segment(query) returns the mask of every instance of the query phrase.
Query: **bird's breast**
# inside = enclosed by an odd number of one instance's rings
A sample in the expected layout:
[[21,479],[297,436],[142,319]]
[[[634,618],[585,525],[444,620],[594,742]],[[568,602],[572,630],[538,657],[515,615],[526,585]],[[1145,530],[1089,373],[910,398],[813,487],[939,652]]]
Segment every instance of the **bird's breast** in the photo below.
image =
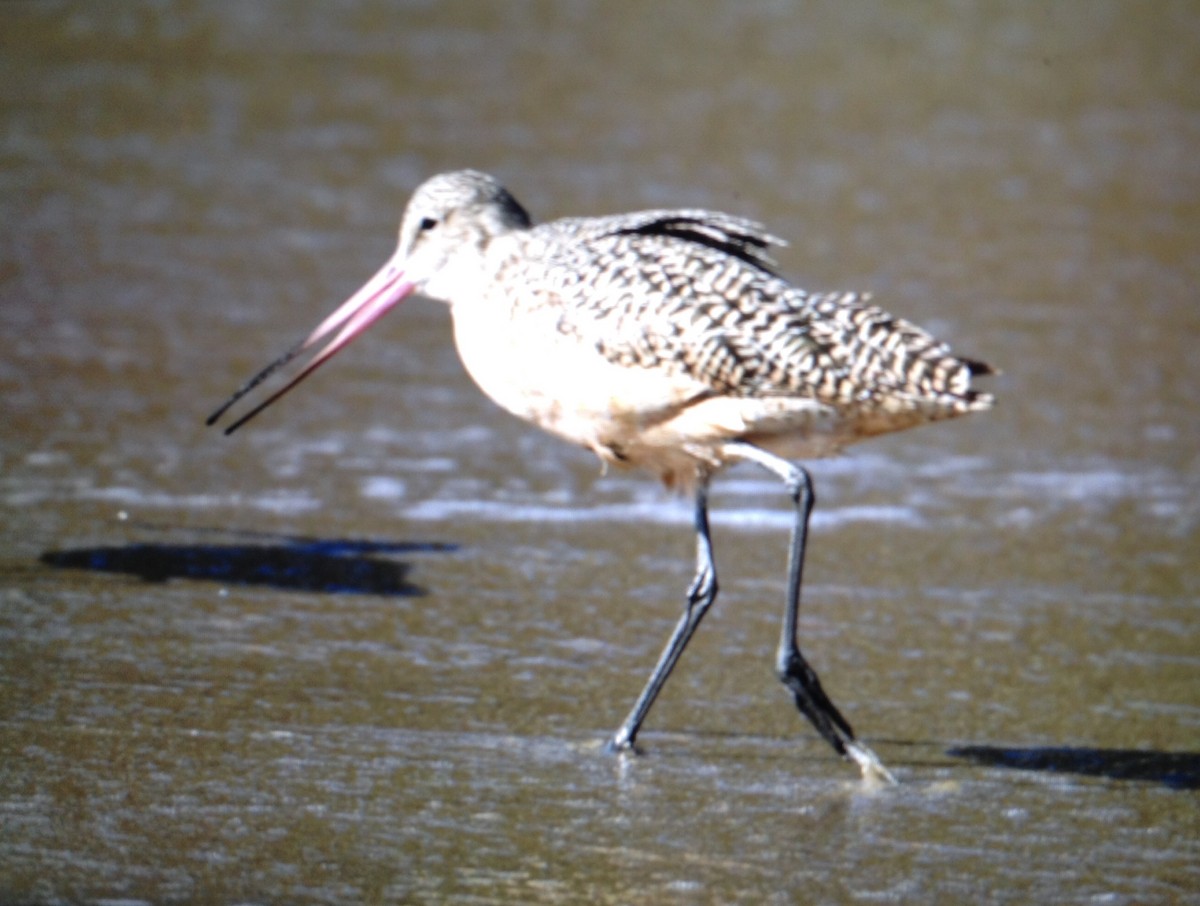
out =
[[557,316],[552,308],[528,310],[520,314],[504,311],[498,306],[454,306],[454,337],[463,365],[480,389],[505,410],[569,441],[592,447],[610,436],[643,430],[647,421],[657,419],[665,411],[673,411],[702,389],[692,379],[662,370],[631,368],[611,362],[589,341],[559,329]]

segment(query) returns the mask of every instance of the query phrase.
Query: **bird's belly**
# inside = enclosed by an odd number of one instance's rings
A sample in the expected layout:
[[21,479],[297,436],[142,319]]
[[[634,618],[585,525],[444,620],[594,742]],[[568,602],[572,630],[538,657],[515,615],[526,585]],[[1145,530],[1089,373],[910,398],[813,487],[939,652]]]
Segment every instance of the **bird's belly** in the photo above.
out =
[[485,394],[507,411],[569,441],[594,448],[616,437],[626,438],[641,433],[650,424],[675,411],[703,388],[684,375],[672,375],[661,369],[638,369],[617,365],[572,337],[561,335],[554,328],[518,330],[507,324],[496,325],[494,330],[480,329],[479,325],[464,325],[456,318],[455,335],[460,356],[468,373]]
[[487,331],[475,323],[464,328],[456,318],[456,342],[465,367],[482,391],[505,410],[566,440],[590,448],[608,464],[645,468],[672,485],[689,486],[698,468],[718,469],[728,461],[722,450],[732,440],[745,440],[789,458],[807,458],[830,455],[849,440],[835,409],[809,398],[776,396],[763,398],[724,396],[678,370],[619,365],[571,337],[552,331],[514,331],[504,324]]

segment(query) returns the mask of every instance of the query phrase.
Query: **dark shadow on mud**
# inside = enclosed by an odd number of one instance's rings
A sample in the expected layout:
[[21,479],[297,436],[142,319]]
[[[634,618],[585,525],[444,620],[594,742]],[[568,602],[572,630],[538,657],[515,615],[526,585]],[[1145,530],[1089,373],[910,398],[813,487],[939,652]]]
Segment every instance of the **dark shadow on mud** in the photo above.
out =
[[982,765],[1028,771],[1077,774],[1115,779],[1152,782],[1176,789],[1200,789],[1200,753],[1109,749],[1078,747],[1018,747],[962,746],[947,750],[948,755],[970,760]]
[[453,551],[456,546],[434,542],[408,542],[303,538],[276,536],[274,543],[218,544],[179,544],[145,543],[45,551],[38,559],[50,567],[134,575],[148,582],[163,582],[173,579],[191,579],[235,585],[266,586],[285,590],[341,594],[408,596],[422,595],[425,590],[406,581],[411,566],[388,555]]

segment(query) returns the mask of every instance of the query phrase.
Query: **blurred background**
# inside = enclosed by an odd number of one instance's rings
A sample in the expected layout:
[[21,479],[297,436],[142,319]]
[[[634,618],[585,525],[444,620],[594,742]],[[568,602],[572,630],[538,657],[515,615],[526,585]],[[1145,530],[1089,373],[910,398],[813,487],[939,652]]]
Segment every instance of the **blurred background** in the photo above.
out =
[[[1194,3],[686,3],[53,2],[14,0],[0,13],[0,793],[0,898],[8,902],[929,902],[1177,903],[1200,887],[1200,665],[1197,618],[1200,589],[1200,13]],[[735,469],[712,499],[723,594],[647,722],[643,758],[613,759],[598,749],[631,704],[676,618],[691,570],[690,508],[639,475],[600,475],[596,461],[496,411],[461,372],[441,305],[409,302],[297,393],[230,439],[202,426],[207,412],[351,293],[390,254],[407,194],[430,174],[467,165],[496,174],[538,219],[669,206],[710,207],[758,219],[787,240],[780,270],[806,289],[855,289],[999,369],[996,411],[880,440],[813,467],[818,497],[803,613],[803,643],[835,701],[902,781],[897,790],[867,791],[797,715],[772,674],[790,507],[770,477]]]

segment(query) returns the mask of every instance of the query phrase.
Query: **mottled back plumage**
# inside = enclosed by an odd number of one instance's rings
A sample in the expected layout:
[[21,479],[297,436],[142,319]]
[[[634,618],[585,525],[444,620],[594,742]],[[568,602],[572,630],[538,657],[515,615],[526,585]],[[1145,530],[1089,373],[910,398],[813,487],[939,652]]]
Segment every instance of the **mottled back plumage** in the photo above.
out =
[[[400,236],[417,256],[426,240],[420,224],[437,223],[427,242],[454,248],[438,262],[458,274],[453,285],[439,277],[429,282],[427,294],[452,302],[463,359],[483,389],[505,408],[596,451],[605,461],[639,464],[658,472],[670,484],[689,485],[678,453],[684,446],[703,469],[723,464],[717,446],[740,436],[787,455],[825,455],[854,440],[990,407],[993,397],[971,388],[971,377],[991,370],[983,364],[958,357],[925,331],[882,310],[857,293],[811,293],[778,277],[768,249],[784,244],[756,222],[706,210],[656,210],[602,217],[568,218],[533,226],[526,211],[491,177],[469,171],[434,177],[413,196]],[[635,389],[606,409],[586,389],[540,404],[542,377],[529,375],[529,363],[519,362],[504,375],[488,367],[489,346],[508,358],[501,336],[511,328],[533,357],[549,353],[551,328],[578,353],[561,373],[543,376],[565,388],[573,379],[624,383],[624,375],[587,368],[589,356],[644,378],[647,399]],[[725,405],[708,407],[709,431],[692,407],[717,399]],[[671,430],[653,431],[686,412],[693,417]],[[523,380],[529,385],[522,400],[514,388]],[[473,343],[472,331],[487,332]]]
[[715,393],[746,397],[807,395],[836,407],[906,409],[912,407],[947,416],[990,406],[991,396],[971,389],[970,376],[989,372],[986,365],[957,357],[924,330],[869,303],[869,297],[855,292],[811,293],[791,285],[776,275],[766,248],[784,243],[753,222],[706,211],[660,211],[553,222],[532,229],[528,245],[548,252],[533,269],[528,258],[513,261],[512,293],[517,297],[545,287],[563,309],[562,329],[582,338],[615,363],[632,367],[678,369],[710,385]]

